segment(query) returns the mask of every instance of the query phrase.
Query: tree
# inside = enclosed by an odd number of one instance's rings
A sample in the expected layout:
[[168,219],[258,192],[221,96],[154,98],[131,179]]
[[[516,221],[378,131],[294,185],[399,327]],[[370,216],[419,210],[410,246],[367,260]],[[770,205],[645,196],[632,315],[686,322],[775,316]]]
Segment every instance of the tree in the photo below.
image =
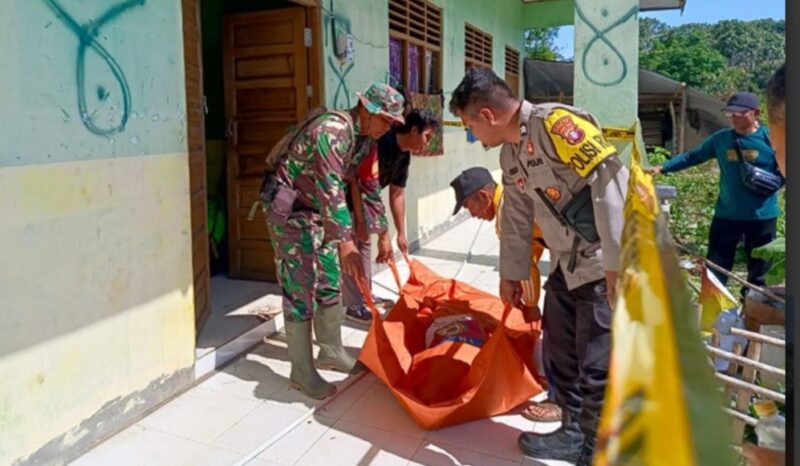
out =
[[703,31],[695,30],[682,33],[673,29],[665,33],[664,37],[655,41],[648,52],[641,54],[640,59],[640,66],[646,69],[652,70],[678,81],[685,82],[691,86],[706,89],[713,88],[720,78],[720,72],[726,68],[726,58],[710,45]]
[[768,19],[745,22],[736,20],[722,21],[714,25],[698,23],[671,27],[660,21],[650,18],[643,18],[640,22],[640,66],[688,84],[710,94],[722,98],[735,91],[748,91],[761,93],[769,77],[785,60],[785,22]]
[[651,51],[655,43],[662,37],[665,32],[669,30],[669,26],[665,23],[657,19],[646,17],[640,19],[639,28],[639,47],[640,53],[645,53]]
[[526,56],[531,59],[554,61],[559,60],[563,60],[563,57],[555,43],[558,33],[558,27],[553,27],[549,28],[534,28],[526,29],[524,33],[525,47]]

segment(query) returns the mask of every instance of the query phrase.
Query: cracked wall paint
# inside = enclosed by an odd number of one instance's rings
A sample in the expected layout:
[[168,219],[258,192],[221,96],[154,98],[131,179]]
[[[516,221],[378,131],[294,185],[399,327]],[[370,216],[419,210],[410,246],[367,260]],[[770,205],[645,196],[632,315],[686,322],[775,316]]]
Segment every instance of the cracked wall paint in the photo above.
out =
[[[194,326],[187,160],[185,155],[167,154],[94,161],[0,168],[0,207],[5,219],[0,228],[0,297],[0,367],[4,389],[0,391],[0,464],[10,464],[29,455],[97,413],[110,400],[142,389],[155,379],[194,364]],[[106,419],[105,431],[119,427],[125,417]],[[74,441],[84,446],[101,433],[93,431]],[[70,436],[58,445],[71,449]],[[124,406],[137,413],[148,407]]]
[[[0,89],[0,201],[0,258],[0,372],[4,389],[0,390],[0,465],[63,464],[159,402],[191,378],[194,355],[194,309],[188,161],[186,151],[185,94],[180,0],[7,0],[0,3],[0,60],[4,65],[4,85]],[[152,385],[156,380],[176,380],[169,383]]]

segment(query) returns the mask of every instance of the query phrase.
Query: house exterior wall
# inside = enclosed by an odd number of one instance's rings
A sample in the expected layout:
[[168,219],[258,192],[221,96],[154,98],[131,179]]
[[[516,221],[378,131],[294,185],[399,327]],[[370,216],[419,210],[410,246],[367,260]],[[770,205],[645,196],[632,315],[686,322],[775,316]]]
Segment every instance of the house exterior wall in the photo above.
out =
[[[325,93],[327,105],[345,109],[356,104],[355,92],[364,90],[375,81],[388,82],[389,56],[388,44],[389,40],[388,0],[359,0],[337,1],[323,0],[323,14]],[[406,194],[408,240],[412,243],[426,240],[453,221],[454,194],[448,183],[464,169],[480,164],[499,174],[498,150],[485,151],[480,144],[468,144],[463,128],[444,127],[444,156],[412,157],[409,179]],[[450,94],[463,77],[465,70],[465,21],[493,35],[493,69],[501,78],[505,73],[505,61],[504,50],[507,45],[523,52],[523,32],[525,28],[542,25],[533,17],[523,15],[530,6],[518,0],[434,0],[433,3],[442,9],[443,44],[442,49],[442,85],[445,95],[445,107],[449,101]],[[341,67],[334,53],[333,27],[348,31],[355,37],[353,68],[345,74],[347,67]],[[445,109],[443,117],[445,121],[458,121],[456,117]],[[544,20],[553,21],[552,16],[544,15]]]
[[[128,7],[115,12],[108,1],[54,2],[47,0],[13,0],[0,2],[0,59],[4,69],[0,93],[0,237],[0,464],[63,464],[105,436],[133,420],[192,380],[194,353],[189,186],[186,146],[185,97],[180,1],[174,0],[127,2]],[[93,46],[81,52],[79,35],[91,19],[97,27]]]
[[[629,128],[636,122],[638,111],[639,42],[638,29],[639,0],[575,0],[575,40],[574,99],[575,105],[585,108],[594,114],[603,126]],[[627,164],[630,160],[632,147],[631,142],[615,142],[621,157]]]
[[[193,381],[194,336],[189,180],[186,147],[185,96],[181,12],[178,0],[144,0],[122,3],[126,8],[116,9],[106,1],[59,2],[51,0],[13,0],[0,2],[0,63],[4,64],[0,101],[0,213],[0,421],[0,464],[64,464]],[[374,81],[388,81],[388,0],[323,0],[325,101],[330,106],[342,108],[354,105],[355,91],[364,90]],[[505,45],[523,51],[523,29],[561,24],[572,1],[551,2],[554,10],[513,0],[433,0],[443,11],[443,87],[446,101],[464,74],[464,25],[466,21],[493,35],[493,69],[503,77]],[[443,157],[413,157],[407,195],[409,241],[423,241],[451,220],[454,198],[449,183],[462,169],[480,164],[498,173],[498,153],[467,142],[462,128],[445,127]],[[332,24],[346,26],[355,37],[355,66],[345,75],[333,54]],[[92,20],[97,28],[90,47],[81,50],[79,38]],[[445,109],[444,121],[458,120]]]

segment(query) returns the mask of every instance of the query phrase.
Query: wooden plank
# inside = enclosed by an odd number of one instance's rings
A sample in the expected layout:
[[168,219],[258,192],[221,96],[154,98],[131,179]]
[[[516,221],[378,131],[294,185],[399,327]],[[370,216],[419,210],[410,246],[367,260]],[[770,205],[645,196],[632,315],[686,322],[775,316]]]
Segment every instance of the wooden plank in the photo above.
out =
[[774,346],[780,348],[786,348],[786,341],[781,339],[762,334],[749,331],[743,329],[733,328],[731,330],[731,334],[745,337],[749,340],[753,342],[757,342]]
[[748,390],[764,398],[767,398],[781,403],[785,403],[786,399],[785,395],[775,391],[761,387],[757,385],[746,382],[722,373],[715,373],[716,378],[717,378],[725,384],[733,388]]
[[[734,410],[730,408],[723,408],[723,410],[737,420],[743,423],[748,425],[755,426],[757,422],[757,419],[743,413]],[[741,438],[737,441],[741,442]]]
[[211,302],[210,293],[209,252],[207,228],[207,198],[205,150],[205,122],[203,89],[200,17],[200,6],[198,0],[182,0],[185,77],[187,140],[188,161],[189,165],[190,199],[189,205],[191,229],[195,327],[197,335],[210,314]]

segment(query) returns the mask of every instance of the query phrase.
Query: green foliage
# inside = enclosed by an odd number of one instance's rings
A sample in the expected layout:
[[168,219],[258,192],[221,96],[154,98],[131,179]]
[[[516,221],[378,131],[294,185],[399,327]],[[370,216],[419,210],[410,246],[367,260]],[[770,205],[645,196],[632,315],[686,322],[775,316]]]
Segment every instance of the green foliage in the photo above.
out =
[[528,58],[532,59],[554,61],[565,59],[564,58],[555,44],[555,40],[558,35],[558,27],[552,27],[550,28],[534,28],[526,29],[524,33],[525,53]]
[[786,270],[786,261],[785,238],[782,236],[777,238],[769,244],[753,250],[752,256],[763,259],[771,262],[771,268],[766,277],[767,285],[772,286],[779,285],[785,282]]
[[[710,225],[719,192],[719,174],[717,166],[713,164],[705,164],[675,173],[662,176],[656,179],[656,183],[675,186],[678,192],[678,197],[673,201],[670,211],[670,231],[679,242],[695,247],[701,254],[705,255]],[[655,147],[648,155],[649,162],[653,165],[659,165],[666,161],[670,152],[662,147]]]
[[785,61],[785,21],[768,19],[752,21],[727,20],[714,24],[688,24],[672,27],[654,18],[645,18],[640,21],[640,66],[688,84],[712,95],[722,98],[735,91],[761,92],[773,72]]

